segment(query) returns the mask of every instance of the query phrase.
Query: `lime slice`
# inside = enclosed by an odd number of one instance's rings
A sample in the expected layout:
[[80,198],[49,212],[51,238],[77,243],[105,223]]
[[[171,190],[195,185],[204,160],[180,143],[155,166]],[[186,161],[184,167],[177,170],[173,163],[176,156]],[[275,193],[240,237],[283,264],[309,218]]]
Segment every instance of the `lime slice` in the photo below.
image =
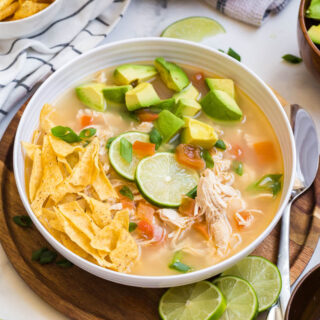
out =
[[280,273],[277,267],[272,263],[268,260],[262,257],[254,256],[248,256],[229,269],[225,271],[222,275],[231,275],[238,276],[248,281],[254,288],[258,298],[259,304],[259,312],[263,311],[267,309],[273,305],[277,300],[279,296],[281,289],[282,282]]
[[184,286],[171,288],[165,292],[160,301],[159,306],[159,314],[163,320],[216,320],[220,318],[224,311],[226,306],[226,301],[219,289],[207,281],[202,281],[194,284]]
[[157,205],[168,207],[178,207],[181,203],[182,195],[185,194],[197,185],[199,177],[196,171],[185,167],[179,164],[175,159],[175,154],[163,152],[141,160],[137,167],[136,174],[136,182],[141,192],[148,200]]
[[222,25],[215,20],[207,17],[189,17],[177,21],[168,26],[162,33],[161,37],[175,38],[193,41],[198,42],[202,41],[205,37],[212,36],[221,33],[225,33],[225,30]]
[[134,180],[136,168],[141,158],[137,157],[133,152],[132,160],[129,164],[125,159],[123,159],[120,153],[120,141],[122,137],[126,139],[133,144],[137,140],[144,142],[149,142],[149,135],[145,133],[137,132],[128,132],[118,136],[115,140],[113,140],[109,148],[109,156],[110,162],[115,171],[120,175],[125,178],[132,181]]
[[222,276],[212,282],[220,289],[222,293],[225,297],[227,302],[227,306],[224,313],[220,319],[223,320],[237,319],[238,320],[248,320],[255,319],[258,312],[258,300],[255,292],[252,286],[245,280],[238,277],[232,276]]

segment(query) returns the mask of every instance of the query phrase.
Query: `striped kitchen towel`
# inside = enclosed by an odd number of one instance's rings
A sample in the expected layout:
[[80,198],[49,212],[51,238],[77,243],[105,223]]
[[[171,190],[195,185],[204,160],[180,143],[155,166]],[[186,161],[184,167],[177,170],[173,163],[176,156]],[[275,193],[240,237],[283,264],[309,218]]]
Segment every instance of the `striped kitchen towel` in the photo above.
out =
[[206,2],[213,6],[221,12],[231,17],[256,26],[260,26],[267,18],[271,14],[275,14],[281,11],[287,4],[290,0],[206,0]]
[[98,45],[107,35],[111,30],[112,25],[108,22],[114,22],[122,17],[123,0],[65,0],[63,7],[53,23],[37,34],[24,38],[12,40],[2,40],[0,43],[0,123],[12,108],[37,86],[39,82],[45,79],[56,70],[82,53]]

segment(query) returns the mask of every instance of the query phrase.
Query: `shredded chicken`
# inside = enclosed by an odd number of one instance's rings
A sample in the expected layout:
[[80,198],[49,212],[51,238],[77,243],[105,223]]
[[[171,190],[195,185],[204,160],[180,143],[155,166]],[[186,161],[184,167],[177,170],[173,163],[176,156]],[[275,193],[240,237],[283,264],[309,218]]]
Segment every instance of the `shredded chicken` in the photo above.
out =
[[241,193],[231,186],[234,180],[233,173],[230,172],[230,160],[223,160],[221,155],[219,153],[214,156],[215,166],[213,170],[207,168],[203,173],[198,184],[195,211],[195,215],[198,216],[204,215],[208,226],[210,237],[214,240],[220,254],[225,255],[230,248],[234,246],[237,241],[238,236],[234,234],[227,216],[228,205],[231,199],[241,199]]
[[189,217],[180,215],[176,210],[172,209],[160,209],[156,212],[158,212],[160,218],[164,223],[168,225],[173,229],[177,227],[177,228],[184,229],[189,228],[194,222],[194,217]]
[[153,126],[152,122],[141,122],[136,128],[137,131],[144,132],[150,132],[153,127]]

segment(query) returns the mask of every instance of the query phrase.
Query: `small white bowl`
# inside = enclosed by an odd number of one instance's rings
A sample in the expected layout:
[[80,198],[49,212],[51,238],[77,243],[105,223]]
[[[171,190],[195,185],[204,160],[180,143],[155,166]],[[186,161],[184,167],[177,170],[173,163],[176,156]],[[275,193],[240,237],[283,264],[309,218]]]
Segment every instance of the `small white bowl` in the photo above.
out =
[[[143,38],[112,43],[95,49],[74,60],[53,74],[38,90],[29,103],[24,112],[16,133],[14,149],[14,172],[19,194],[27,211],[36,227],[51,245],[62,255],[79,267],[101,278],[122,284],[141,287],[169,287],[182,285],[206,279],[222,272],[252,252],[267,236],[275,226],[279,220],[290,195],[293,186],[295,162],[295,145],[290,125],[282,107],[268,86],[257,76],[242,64],[218,51],[205,46],[181,40],[158,38]],[[261,235],[243,250],[222,262],[204,269],[185,274],[165,276],[141,276],[121,273],[103,268],[81,258],[67,249],[52,237],[38,220],[32,211],[25,191],[25,163],[21,145],[21,141],[30,141],[33,131],[39,126],[39,114],[44,103],[51,103],[69,88],[74,87],[77,82],[89,75],[101,69],[135,61],[145,61],[152,60],[158,56],[162,56],[175,62],[195,66],[221,76],[233,79],[240,88],[259,105],[271,123],[279,140],[284,162],[284,176],[283,191],[279,208],[273,220]]]
[[28,35],[33,34],[42,30],[51,23],[60,10],[63,0],[56,0],[43,10],[33,15],[26,18],[12,21],[6,21],[0,22],[0,40],[9,39],[13,39],[23,37]]

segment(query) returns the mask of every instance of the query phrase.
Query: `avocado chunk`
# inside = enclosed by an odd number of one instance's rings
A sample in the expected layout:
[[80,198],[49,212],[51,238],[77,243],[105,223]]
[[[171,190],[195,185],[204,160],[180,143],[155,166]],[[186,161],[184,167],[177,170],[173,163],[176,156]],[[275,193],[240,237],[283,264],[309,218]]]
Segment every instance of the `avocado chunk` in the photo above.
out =
[[131,84],[131,83],[136,81],[139,83],[150,79],[156,76],[157,75],[157,71],[154,66],[142,65],[129,64],[125,64],[116,68],[113,75],[115,84],[120,85],[126,85]]
[[206,78],[205,80],[210,90],[219,90],[223,91],[227,93],[233,98],[235,98],[235,89],[233,80],[229,79],[220,79]]
[[164,143],[168,142],[173,136],[177,134],[179,130],[183,127],[185,123],[184,120],[183,120],[176,116],[171,112],[167,110],[164,110],[159,113],[159,116],[155,122],[155,126],[159,131],[162,136],[163,140]]
[[131,85],[124,85],[122,86],[108,86],[101,90],[104,96],[104,98],[109,102],[111,102],[119,104],[124,104],[125,102],[125,96],[126,92],[132,89],[133,89]]
[[105,111],[107,107],[107,105],[103,95],[102,91],[106,86],[105,84],[101,83],[89,83],[76,87],[75,90],[76,94],[78,98],[83,104],[92,109],[98,111]]
[[160,99],[157,93],[153,87],[150,83],[145,82],[138,85],[133,89],[126,92],[125,96],[125,100],[127,108],[129,111],[133,111],[141,108],[145,108],[158,103]]
[[161,112],[163,110],[167,110],[172,111],[174,109],[175,105],[175,100],[174,98],[170,98],[168,99],[162,100],[158,103],[150,107],[152,108],[149,108],[155,112]]
[[212,148],[218,139],[218,137],[213,127],[205,123],[195,119],[184,117],[185,123],[185,129],[183,130],[181,138],[183,143],[189,144],[202,147],[206,149]]
[[167,62],[164,58],[160,57],[156,59],[155,60],[155,66],[159,73],[162,80],[166,85],[168,88],[173,90],[179,92],[186,87],[189,83],[190,82],[185,72],[179,66],[174,63],[170,62]]
[[189,116],[191,117],[198,113],[201,110],[201,106],[196,100],[184,98],[180,98],[182,99],[179,99],[175,113],[176,115],[180,117],[185,116]]
[[235,100],[231,96],[225,92],[220,90],[211,90],[201,101],[200,103],[204,112],[210,117],[216,120],[225,121],[231,121],[240,120],[242,116],[242,112]]
[[182,91],[173,95],[174,100],[175,98],[176,103],[180,100],[178,99],[185,98],[197,100],[198,99],[200,94],[198,90],[191,84],[192,85],[190,85]]
[[310,27],[312,28],[309,28],[308,33],[309,36],[314,43],[320,45],[320,24],[317,26],[313,25],[313,26]]

